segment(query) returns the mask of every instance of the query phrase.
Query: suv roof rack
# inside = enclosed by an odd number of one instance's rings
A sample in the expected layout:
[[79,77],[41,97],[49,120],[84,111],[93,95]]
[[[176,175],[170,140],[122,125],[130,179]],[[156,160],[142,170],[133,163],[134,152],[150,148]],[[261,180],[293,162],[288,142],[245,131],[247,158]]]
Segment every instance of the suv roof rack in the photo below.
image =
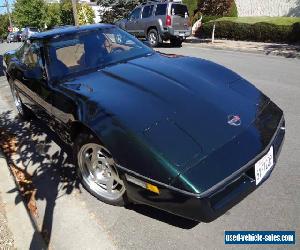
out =
[[151,4],[160,3],[171,2],[178,3],[182,3],[182,0],[147,0],[143,2],[142,1],[141,5]]

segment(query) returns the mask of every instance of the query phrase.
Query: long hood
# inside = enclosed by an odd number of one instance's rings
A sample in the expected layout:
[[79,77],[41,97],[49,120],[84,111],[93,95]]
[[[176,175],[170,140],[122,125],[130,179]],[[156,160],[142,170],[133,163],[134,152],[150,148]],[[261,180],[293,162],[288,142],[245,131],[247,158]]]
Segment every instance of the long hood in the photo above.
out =
[[[221,66],[208,61],[186,57],[155,54],[155,55],[138,59],[108,67],[102,70],[74,79],[62,86],[85,96],[88,101],[97,105],[113,116],[131,131],[135,133],[159,155],[175,166],[179,173],[186,169],[191,163],[204,157],[214,150],[221,147],[240,134],[252,124],[265,105],[269,100],[252,85],[233,72]],[[230,126],[227,121],[231,115],[238,115],[241,119],[239,126]]]

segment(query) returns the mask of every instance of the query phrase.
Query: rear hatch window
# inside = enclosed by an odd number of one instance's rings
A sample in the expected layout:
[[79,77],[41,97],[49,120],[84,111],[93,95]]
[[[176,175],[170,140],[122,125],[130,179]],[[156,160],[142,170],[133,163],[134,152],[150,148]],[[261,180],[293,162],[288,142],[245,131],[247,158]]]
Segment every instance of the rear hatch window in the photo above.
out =
[[172,4],[171,10],[171,14],[174,15],[183,17],[183,18],[189,15],[188,10],[186,5],[178,4]]

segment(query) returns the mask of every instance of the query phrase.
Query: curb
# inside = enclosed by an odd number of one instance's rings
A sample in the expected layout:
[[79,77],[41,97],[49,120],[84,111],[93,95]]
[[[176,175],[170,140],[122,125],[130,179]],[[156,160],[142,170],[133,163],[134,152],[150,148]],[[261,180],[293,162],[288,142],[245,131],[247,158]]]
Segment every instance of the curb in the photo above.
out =
[[300,52],[277,51],[271,51],[269,52],[257,49],[258,50],[252,49],[242,48],[224,47],[212,45],[208,45],[205,43],[200,42],[191,40],[191,42],[184,42],[183,44],[186,46],[196,46],[200,48],[210,49],[215,50],[219,50],[237,52],[241,52],[255,54],[265,55],[280,56],[282,57],[296,59],[300,59]]
[[14,244],[17,249],[47,249],[46,245],[41,235],[38,231],[27,210],[22,198],[19,193],[18,188],[11,173],[5,157],[2,151],[0,149],[0,189],[2,198],[5,205],[5,210],[9,228],[13,234]]

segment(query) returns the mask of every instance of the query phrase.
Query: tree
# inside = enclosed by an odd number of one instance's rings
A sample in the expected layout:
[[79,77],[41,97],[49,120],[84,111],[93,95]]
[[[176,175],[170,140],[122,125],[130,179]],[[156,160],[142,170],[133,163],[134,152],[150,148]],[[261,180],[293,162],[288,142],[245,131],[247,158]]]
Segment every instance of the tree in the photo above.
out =
[[46,14],[47,13],[45,21],[47,26],[47,28],[52,28],[56,26],[62,25],[61,14],[61,5],[58,3],[47,4]]
[[183,0],[183,3],[187,5],[189,12],[190,17],[194,17],[193,16],[197,11],[198,6],[204,1],[202,0]]
[[60,2],[61,14],[61,21],[62,25],[74,25],[74,19],[72,7],[72,1],[70,0],[63,0]]
[[235,2],[234,0],[204,0],[199,4],[198,9],[201,13],[205,15],[216,16],[237,16],[237,11],[236,7]]
[[86,24],[90,24],[94,23],[95,14],[93,10],[90,6],[85,3],[77,5],[78,14],[79,24],[81,25]]
[[6,14],[1,15],[0,13],[0,38],[1,38],[5,39],[8,34],[9,21],[8,16],[7,14]]
[[46,17],[46,5],[44,1],[42,0],[16,0],[14,7],[13,16],[14,21],[17,26],[17,27],[21,28],[27,26],[29,26],[39,28],[44,28],[44,27],[46,23],[45,21]]
[[98,0],[97,4],[104,8],[103,9],[100,13],[100,17],[102,21],[102,22],[107,23],[115,23],[115,22],[128,16],[131,11],[139,4],[145,1],[141,0]]
[[[90,24],[94,23],[95,14],[93,10],[90,6],[85,3],[81,4],[77,4],[77,8],[79,23],[81,25],[86,24]],[[74,19],[72,5],[72,1],[70,0],[62,0],[60,4],[60,8],[61,12],[60,11],[61,17],[61,25],[74,25]]]

